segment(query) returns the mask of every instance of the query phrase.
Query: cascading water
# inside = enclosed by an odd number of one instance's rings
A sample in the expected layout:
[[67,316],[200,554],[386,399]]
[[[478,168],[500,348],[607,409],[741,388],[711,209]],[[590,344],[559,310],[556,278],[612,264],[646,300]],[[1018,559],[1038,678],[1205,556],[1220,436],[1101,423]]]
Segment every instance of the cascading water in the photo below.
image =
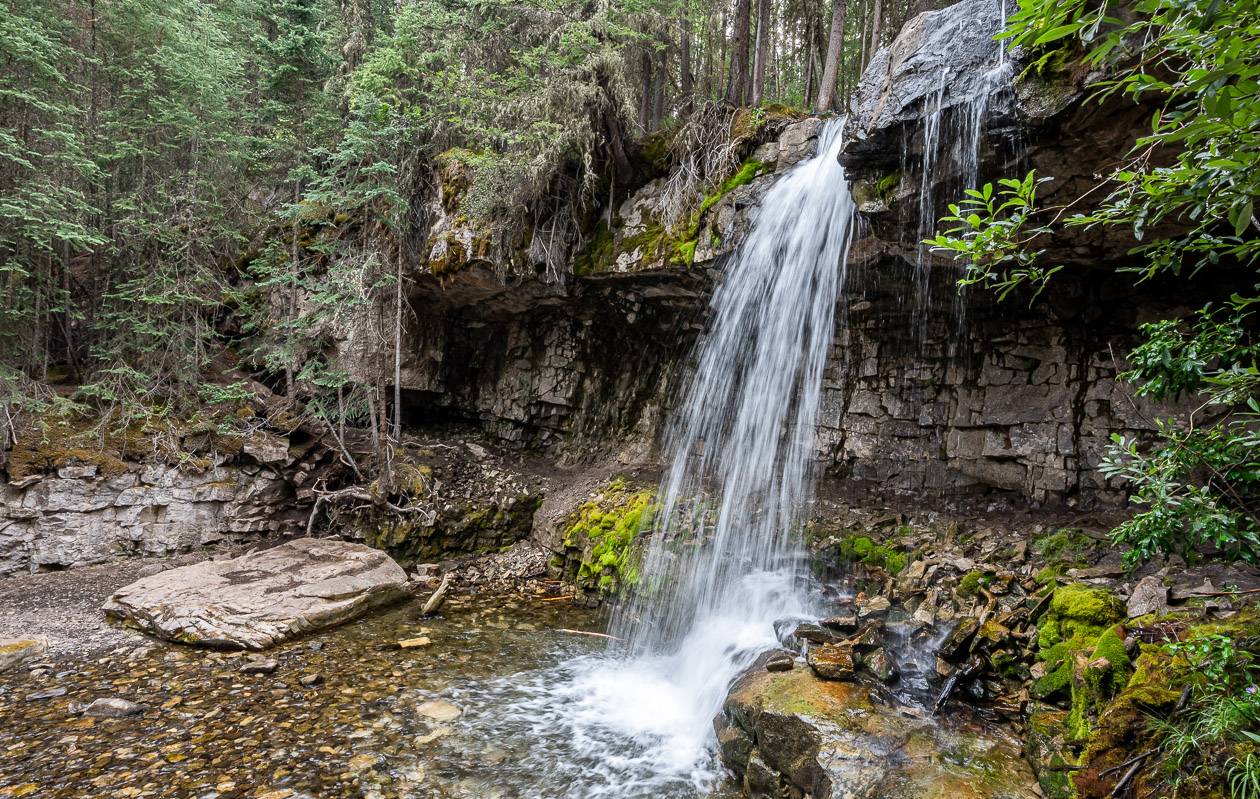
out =
[[[980,78],[966,96],[946,102],[950,86],[948,68],[942,72],[939,89],[924,99],[922,148],[918,168],[920,182],[919,193],[914,308],[913,321],[915,337],[921,350],[927,341],[928,317],[931,300],[932,248],[922,242],[935,234],[938,225],[937,186],[945,188],[953,202],[962,197],[966,190],[978,187],[981,147],[986,117],[994,97],[1011,88],[1011,67],[1007,62],[1004,44],[996,44],[995,63]],[[955,336],[963,329],[965,305],[963,292],[954,291],[952,309]],[[998,32],[1005,29],[1006,0],[995,0],[999,18]]]
[[765,196],[749,236],[735,256],[713,300],[712,328],[699,349],[699,363],[666,440],[670,466],[662,485],[660,507],[642,572],[648,577],[647,590],[617,618],[613,632],[629,638],[636,653],[658,652],[680,644],[712,625],[751,624],[768,628],[774,619],[800,610],[795,526],[812,484],[808,476],[822,377],[833,328],[833,312],[843,277],[854,209],[837,156],[844,123],[835,120],[822,131],[818,153],[777,182]]
[[529,755],[497,767],[499,779],[517,787],[498,795],[553,799],[560,797],[697,797],[706,795],[722,774],[715,758],[712,721],[732,680],[763,651],[777,645],[774,622],[809,610],[796,528],[811,491],[810,469],[816,412],[854,218],[854,207],[839,160],[843,121],[825,122],[816,154],[778,179],[763,198],[747,238],[731,260],[713,298],[711,326],[698,349],[698,364],[666,439],[670,464],[662,486],[639,598],[615,617],[612,631],[626,642],[604,654],[575,657],[563,664],[454,694],[472,709],[466,721],[471,734],[485,737],[528,736]]

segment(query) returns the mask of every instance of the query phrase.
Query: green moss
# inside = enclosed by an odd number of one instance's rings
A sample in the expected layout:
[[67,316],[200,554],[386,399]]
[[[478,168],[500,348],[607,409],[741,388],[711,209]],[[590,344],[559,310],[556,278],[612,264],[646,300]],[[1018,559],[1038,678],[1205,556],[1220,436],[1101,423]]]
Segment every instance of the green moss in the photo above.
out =
[[899,169],[884,176],[876,182],[874,188],[877,196],[887,203],[890,200],[892,191],[900,184],[903,175]]
[[615,237],[606,220],[601,218],[596,224],[591,235],[587,239],[586,245],[574,258],[574,272],[579,275],[595,273],[606,269],[615,259],[616,254],[614,249]]
[[764,163],[753,159],[749,159],[741,164],[739,168],[733,175],[722,182],[714,192],[705,197],[698,209],[696,216],[696,222],[711,208],[733,190],[749,183],[758,176],[765,167]]
[[694,262],[695,250],[698,242],[695,238],[682,242],[675,246],[674,256],[670,261],[682,265],[690,265]]
[[622,479],[614,479],[596,498],[581,505],[572,516],[565,530],[564,547],[573,551],[576,561],[576,573],[571,575],[579,585],[594,587],[605,593],[638,583],[637,556],[639,534],[650,526],[654,508],[651,490],[633,490]]
[[1095,542],[1079,530],[1069,528],[1065,528],[1047,534],[1034,540],[1033,547],[1036,552],[1049,562],[1072,565],[1079,565],[1083,563],[1080,556],[1094,546]]
[[1053,565],[1042,568],[1034,576],[1034,580],[1039,584],[1045,586],[1054,584],[1061,575],[1065,574],[1065,568],[1061,565]]
[[1123,689],[1128,681],[1131,668],[1130,660],[1123,640],[1113,627],[1105,631],[1098,639],[1091,657],[1095,661],[1104,657],[1111,665],[1111,679],[1110,690],[1117,691]]
[[982,586],[987,586],[992,579],[984,573],[979,571],[973,571],[965,575],[960,582],[956,592],[959,597],[968,598],[978,595]]
[[1104,628],[1124,619],[1124,606],[1116,596],[1107,591],[1076,584],[1061,587],[1056,590],[1049,607],[1038,626],[1038,645],[1044,651],[1059,643],[1070,641],[1079,637],[1096,638]]
[[908,555],[893,547],[875,543],[870,537],[856,535],[845,538],[840,541],[838,554],[841,561],[851,563],[862,563],[866,565],[883,569],[894,576],[902,572],[908,563]]
[[1107,591],[1075,584],[1057,588],[1038,627],[1038,657],[1046,673],[1033,684],[1032,693],[1037,698],[1067,697],[1070,701],[1070,711],[1065,723],[1065,732],[1070,740],[1084,740],[1104,708],[1129,680],[1130,664],[1124,644],[1115,626],[1124,619],[1124,609],[1118,598]]

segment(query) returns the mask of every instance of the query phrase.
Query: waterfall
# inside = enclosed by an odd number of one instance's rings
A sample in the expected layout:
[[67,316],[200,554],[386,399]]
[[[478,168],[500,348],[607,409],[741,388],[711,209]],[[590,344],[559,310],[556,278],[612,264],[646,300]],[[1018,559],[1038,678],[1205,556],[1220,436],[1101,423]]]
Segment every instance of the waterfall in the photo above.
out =
[[637,654],[687,647],[688,636],[705,635],[709,625],[760,625],[768,632],[776,617],[802,611],[799,596],[799,553],[795,535],[800,511],[811,494],[810,465],[823,372],[833,331],[833,313],[843,280],[854,210],[838,155],[844,122],[837,120],[824,124],[816,154],[779,179],[765,195],[748,236],[732,259],[712,300],[712,326],[697,348],[698,364],[665,439],[670,466],[659,491],[660,503],[643,569],[646,584],[638,599],[616,618],[614,633],[629,637]]
[[729,260],[713,296],[710,326],[695,354],[695,369],[664,437],[669,466],[662,483],[637,598],[617,612],[611,631],[625,642],[604,653],[571,658],[557,666],[482,685],[455,699],[478,709],[466,718],[468,732],[498,739],[529,737],[529,756],[497,767],[498,777],[531,798],[687,799],[706,795],[724,773],[716,757],[713,721],[733,680],[762,652],[777,645],[774,621],[810,612],[798,526],[810,496],[815,420],[854,219],[854,207],[839,159],[843,121],[824,123],[816,153],[778,178],[761,200],[747,238]]

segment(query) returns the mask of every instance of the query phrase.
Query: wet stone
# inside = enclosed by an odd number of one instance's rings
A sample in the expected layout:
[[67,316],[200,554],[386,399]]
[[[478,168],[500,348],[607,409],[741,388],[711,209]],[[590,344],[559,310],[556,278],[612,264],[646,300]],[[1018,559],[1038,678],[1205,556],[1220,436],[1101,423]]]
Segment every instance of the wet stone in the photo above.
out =
[[882,646],[884,638],[883,633],[883,624],[876,622],[872,622],[867,624],[857,636],[853,638],[850,642],[854,648],[860,651],[868,651]]
[[239,673],[246,674],[264,675],[274,673],[278,668],[279,664],[277,660],[272,658],[251,658],[239,667]]
[[970,616],[961,620],[948,635],[938,651],[939,655],[946,660],[956,662],[966,657],[971,643],[980,627],[978,620]]
[[46,689],[30,693],[25,697],[29,701],[41,701],[55,698],[63,696],[67,693],[67,689],[63,687],[56,687],[54,688]]
[[416,708],[416,712],[420,715],[438,722],[452,721],[462,715],[462,709],[450,702],[442,699],[426,701]]
[[877,596],[860,603],[858,609],[858,616],[863,619],[874,616],[879,616],[888,612],[891,607],[891,602],[888,598],[881,596]]
[[97,698],[86,705],[71,704],[71,712],[80,715],[96,718],[121,718],[143,713],[146,709],[143,705],[120,698],[114,697]]
[[793,670],[795,658],[790,652],[776,652],[765,660],[765,669],[770,672],[781,672]]
[[886,683],[895,681],[899,675],[897,667],[893,659],[886,649],[881,647],[862,657],[863,667],[878,679]]
[[807,622],[797,625],[792,634],[795,639],[808,642],[815,644],[821,644],[830,643],[836,640],[835,634],[816,623]]
[[855,672],[853,649],[852,645],[844,643],[833,643],[810,648],[807,654],[807,663],[817,676],[823,679],[834,680],[849,680],[853,679]]
[[857,629],[859,622],[856,614],[852,613],[845,613],[832,616],[824,619],[820,622],[823,627],[837,632],[846,633],[851,633]]

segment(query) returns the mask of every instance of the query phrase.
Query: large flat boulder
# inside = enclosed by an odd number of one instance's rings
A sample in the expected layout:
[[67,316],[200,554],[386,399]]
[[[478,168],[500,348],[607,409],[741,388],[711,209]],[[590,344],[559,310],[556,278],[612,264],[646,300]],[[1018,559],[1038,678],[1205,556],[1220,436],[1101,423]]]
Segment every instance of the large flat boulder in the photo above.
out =
[[166,640],[217,648],[261,650],[307,632],[340,624],[374,608],[402,599],[408,579],[403,569],[382,551],[346,541],[304,538],[228,560],[206,561],[143,578],[119,590],[102,606],[107,616]]

